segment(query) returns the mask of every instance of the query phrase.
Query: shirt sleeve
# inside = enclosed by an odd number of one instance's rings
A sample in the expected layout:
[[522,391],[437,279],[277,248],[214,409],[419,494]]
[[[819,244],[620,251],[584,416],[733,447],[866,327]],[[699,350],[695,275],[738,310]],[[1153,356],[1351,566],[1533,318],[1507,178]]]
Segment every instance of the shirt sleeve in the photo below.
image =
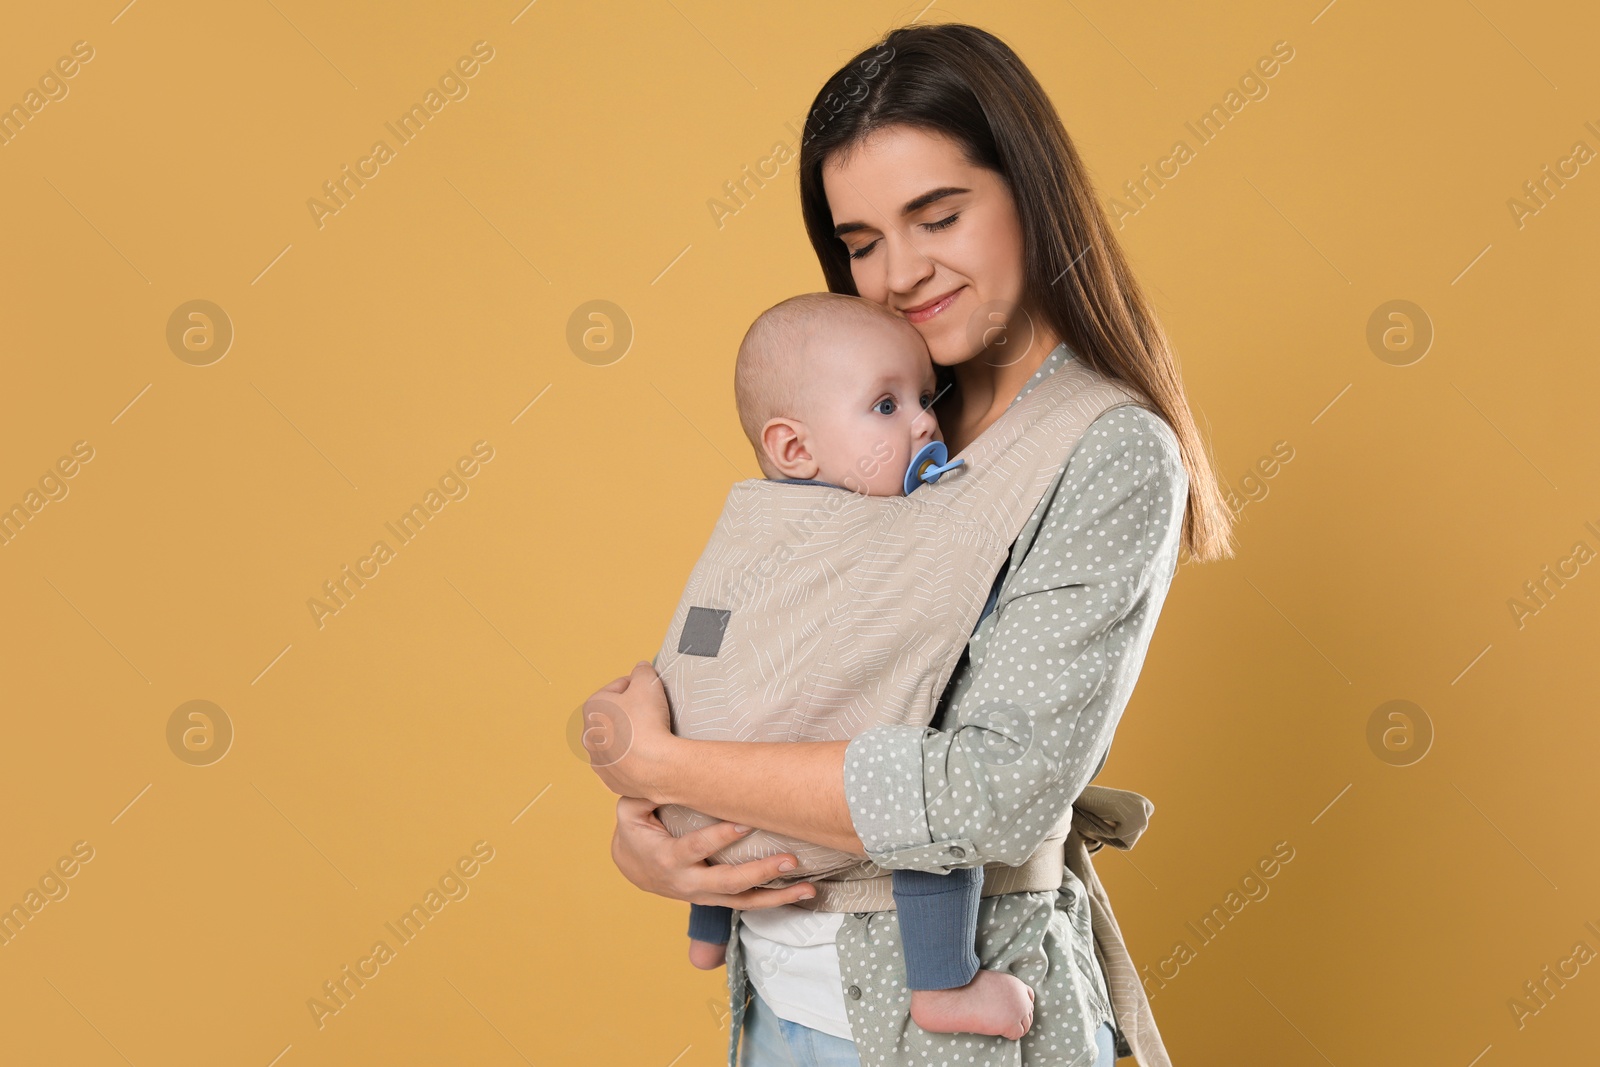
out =
[[901,725],[873,726],[850,740],[844,762],[845,789],[852,821],[870,859],[884,868],[941,871],[993,862],[1019,866],[1036,850],[1091,779],[1133,689],[1175,566],[1189,483],[1175,435],[1161,417],[1141,407],[1120,407],[1097,418],[1075,448],[1053,490],[1034,537],[991,614],[970,639],[968,668],[945,695],[941,728]]

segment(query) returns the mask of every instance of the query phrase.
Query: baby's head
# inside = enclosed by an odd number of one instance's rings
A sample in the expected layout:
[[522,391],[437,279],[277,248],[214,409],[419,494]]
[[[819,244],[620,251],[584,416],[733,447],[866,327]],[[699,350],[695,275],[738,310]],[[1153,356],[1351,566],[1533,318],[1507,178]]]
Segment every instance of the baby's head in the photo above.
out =
[[735,365],[735,393],[742,425],[766,477],[822,480],[873,496],[899,495],[911,457],[930,440],[942,440],[931,406],[936,392],[935,371],[923,338],[913,326],[883,307],[862,298],[830,293],[812,293],[790,298],[761,313],[744,336]]

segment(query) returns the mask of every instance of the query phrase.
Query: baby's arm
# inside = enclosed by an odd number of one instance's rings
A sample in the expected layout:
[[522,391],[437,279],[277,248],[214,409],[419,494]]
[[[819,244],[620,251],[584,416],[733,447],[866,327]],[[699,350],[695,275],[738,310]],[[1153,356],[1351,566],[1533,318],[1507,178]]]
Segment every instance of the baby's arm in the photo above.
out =
[[712,969],[724,965],[726,958],[726,946],[731,934],[732,908],[691,904],[688,934],[690,938],[690,961],[697,969]]

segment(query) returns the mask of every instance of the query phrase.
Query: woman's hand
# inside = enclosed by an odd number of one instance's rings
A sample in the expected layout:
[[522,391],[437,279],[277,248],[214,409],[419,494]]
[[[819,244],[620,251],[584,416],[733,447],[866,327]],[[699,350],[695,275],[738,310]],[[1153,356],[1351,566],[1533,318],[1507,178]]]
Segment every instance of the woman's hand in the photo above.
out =
[[[865,848],[854,828],[844,792],[843,765],[848,742],[749,742],[694,740],[677,737],[671,731],[668,703],[661,681],[650,663],[641,661],[630,674],[616,679],[592,695],[583,707],[583,744],[593,770],[614,794],[649,801],[649,809],[674,804],[867,858]],[[677,857],[640,870],[637,878],[624,867],[631,881],[653,892],[688,900],[681,885],[669,886],[662,872],[698,863],[737,837],[726,837],[690,858]],[[722,881],[711,884],[692,875],[688,887],[695,891],[726,892]],[[747,879],[734,893],[770,879],[776,871]]]
[[662,791],[662,773],[670,767],[670,755],[675,738],[671,731],[669,704],[659,677],[649,661],[640,661],[629,675],[619,677],[597,691],[584,704],[583,744],[589,755],[591,767],[611,791],[622,797],[648,798],[659,804],[669,802]]
[[618,800],[616,827],[612,843],[612,857],[620,872],[635,886],[661,896],[697,904],[756,910],[807,899],[814,895],[814,886],[804,882],[780,889],[753,888],[793,870],[795,856],[782,854],[735,865],[705,863],[706,858],[747,834],[750,828],[723,821],[675,839],[654,814],[655,804],[649,800],[625,796]]

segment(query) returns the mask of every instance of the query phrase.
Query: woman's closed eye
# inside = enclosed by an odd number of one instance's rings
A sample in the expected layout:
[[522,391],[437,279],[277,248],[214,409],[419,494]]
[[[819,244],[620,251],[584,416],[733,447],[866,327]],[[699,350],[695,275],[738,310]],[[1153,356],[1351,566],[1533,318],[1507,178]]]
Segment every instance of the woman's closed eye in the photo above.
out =
[[[938,232],[948,228],[960,218],[960,213],[953,213],[945,218],[930,222],[918,224],[927,232]],[[881,239],[871,242],[859,248],[850,251],[849,255],[852,260],[858,260],[863,258],[875,248]]]

